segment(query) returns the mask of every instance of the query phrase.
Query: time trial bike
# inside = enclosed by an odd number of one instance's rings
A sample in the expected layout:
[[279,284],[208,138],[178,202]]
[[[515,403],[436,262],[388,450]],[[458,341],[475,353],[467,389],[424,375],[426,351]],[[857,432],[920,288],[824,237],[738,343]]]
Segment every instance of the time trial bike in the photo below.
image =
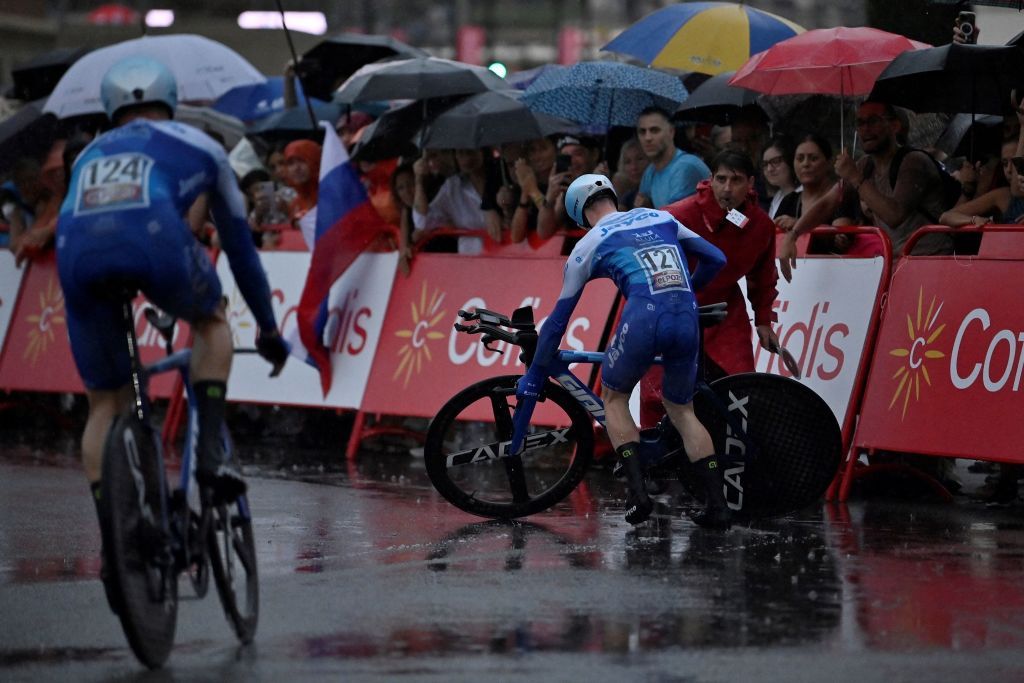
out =
[[[595,424],[605,425],[603,402],[571,369],[573,364],[600,364],[602,352],[560,350],[537,402],[516,400],[516,384],[522,375],[505,375],[482,380],[460,391],[444,404],[430,424],[424,449],[425,467],[433,486],[452,504],[468,513],[491,518],[515,518],[542,512],[567,497],[584,477],[594,455]],[[765,373],[744,373],[725,377],[709,383],[699,378],[694,399],[696,415],[709,431],[724,470],[726,499],[737,520],[784,515],[818,501],[837,474],[842,450],[840,426],[826,402],[807,386],[793,379]],[[458,332],[482,335],[482,343],[493,352],[521,348],[520,359],[528,366],[532,361],[538,339],[531,307],[514,310],[511,318],[489,310],[459,311],[459,316],[469,324],[454,324]],[[678,434],[666,417],[655,427],[642,430],[640,454],[649,477],[677,476],[694,496],[703,497]],[[702,327],[719,321],[725,316],[725,304],[713,304],[699,309]],[[523,443],[518,453],[511,452],[512,443]],[[505,349],[491,345],[503,341]]]
[[[131,359],[132,408],[116,417],[105,443],[101,487],[101,527],[104,539],[105,588],[109,602],[119,618],[133,653],[148,668],[158,668],[166,661],[173,646],[177,619],[179,574],[186,572],[197,598],[206,597],[211,574],[226,615],[241,643],[251,642],[257,629],[259,598],[258,577],[250,508],[245,494],[234,500],[220,500],[209,487],[199,486],[194,479],[198,433],[196,403],[189,375],[191,349],[174,351],[172,341],[176,320],[148,306],[144,312],[146,320],[163,336],[167,355],[151,365],[143,366],[139,353],[132,303],[134,290],[122,292],[125,337]],[[171,488],[160,439],[152,423],[152,409],[148,394],[148,379],[156,374],[179,372],[187,396],[188,423],[176,489]],[[222,439],[228,457],[233,457],[231,437],[223,426]]]

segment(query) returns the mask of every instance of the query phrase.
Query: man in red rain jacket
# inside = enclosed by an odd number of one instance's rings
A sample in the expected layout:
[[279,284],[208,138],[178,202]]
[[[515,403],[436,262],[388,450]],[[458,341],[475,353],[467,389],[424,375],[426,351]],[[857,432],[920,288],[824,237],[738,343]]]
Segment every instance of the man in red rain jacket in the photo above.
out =
[[[684,225],[723,251],[728,259],[726,265],[696,297],[700,305],[728,301],[726,320],[704,332],[705,357],[708,379],[755,370],[749,317],[738,282],[744,276],[747,280],[747,295],[754,313],[754,324],[762,347],[769,350],[778,347],[778,338],[770,325],[776,320],[772,307],[777,295],[776,285],[778,277],[775,259],[775,225],[759,206],[753,189],[755,170],[749,157],[742,152],[727,150],[716,156],[711,165],[712,178],[699,184],[696,194],[663,208]],[[662,369],[655,365],[641,381],[641,424],[652,427],[663,414],[660,391]]]

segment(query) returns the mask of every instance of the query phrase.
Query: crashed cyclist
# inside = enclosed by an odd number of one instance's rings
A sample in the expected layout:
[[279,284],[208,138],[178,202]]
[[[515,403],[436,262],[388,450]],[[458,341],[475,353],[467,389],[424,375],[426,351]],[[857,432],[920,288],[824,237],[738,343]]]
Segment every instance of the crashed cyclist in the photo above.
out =
[[[566,263],[561,295],[541,330],[534,361],[516,388],[518,398],[537,397],[548,378],[548,369],[587,281],[599,278],[611,278],[627,301],[601,365],[602,392],[608,434],[621,460],[627,480],[626,521],[636,525],[648,519],[654,507],[645,487],[643,467],[639,461],[639,432],[627,405],[632,390],[658,354],[662,356],[664,368],[663,392],[665,409],[683,440],[685,448],[706,489],[706,506],[693,519],[702,526],[727,528],[732,520],[723,492],[724,481],[711,438],[694,413],[692,402],[697,370],[700,328],[694,292],[710,281],[726,262],[723,253],[665,212],[644,208],[618,213],[616,192],[607,177],[591,173],[574,180],[565,194],[566,213],[589,232],[576,244]],[[697,258],[697,265],[691,277],[687,263],[689,257]]]

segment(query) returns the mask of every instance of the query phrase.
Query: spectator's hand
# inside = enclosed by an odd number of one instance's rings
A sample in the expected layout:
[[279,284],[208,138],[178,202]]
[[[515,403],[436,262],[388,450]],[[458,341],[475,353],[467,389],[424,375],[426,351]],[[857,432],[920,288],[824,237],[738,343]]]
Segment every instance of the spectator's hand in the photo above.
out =
[[279,375],[287,360],[290,352],[289,346],[276,329],[266,332],[261,330],[257,336],[256,343],[257,353],[273,366],[269,377],[275,377]]
[[515,186],[509,185],[503,185],[498,190],[496,196],[496,203],[506,215],[510,215],[514,210],[516,205],[520,200],[517,192]]
[[429,174],[429,168],[425,154],[415,161],[413,165],[413,171],[416,178],[421,179]]
[[569,172],[555,173],[553,172],[549,179],[546,197],[549,205],[553,205],[556,200],[568,187],[570,183],[569,178]]
[[638,192],[635,197],[634,202],[634,208],[653,208],[652,203],[649,197],[645,195]]
[[849,233],[837,233],[834,237],[834,249],[836,253],[844,254],[849,250],[854,236]]
[[863,175],[850,155],[844,149],[836,155],[834,166],[836,174],[846,182],[854,187],[859,187],[860,183],[864,180]]
[[408,276],[411,271],[411,263],[413,256],[413,252],[411,247],[406,247],[406,249],[399,252],[399,262],[398,267],[403,276]]
[[796,234],[791,231],[786,233],[778,248],[779,269],[781,274],[787,282],[791,282],[792,278],[792,270],[796,268],[796,258],[797,254],[796,241]]
[[18,244],[15,251],[15,258],[16,266],[20,268],[21,265],[41,255],[47,248],[50,244],[54,234],[48,230],[42,229],[37,227],[30,230],[23,235]]
[[759,325],[755,327],[761,347],[771,352],[776,352],[781,346],[777,336],[770,325]]
[[795,225],[797,219],[792,216],[785,215],[781,216],[776,216],[774,220],[777,228],[782,231],[787,233],[791,231]]
[[596,174],[605,175],[606,177],[610,175],[609,167],[608,166],[607,161],[601,161],[593,169],[592,173]]
[[529,197],[534,193],[539,192],[539,187],[537,182],[536,173],[525,159],[519,158],[514,165],[514,171],[517,183],[522,189],[522,193],[524,197]]

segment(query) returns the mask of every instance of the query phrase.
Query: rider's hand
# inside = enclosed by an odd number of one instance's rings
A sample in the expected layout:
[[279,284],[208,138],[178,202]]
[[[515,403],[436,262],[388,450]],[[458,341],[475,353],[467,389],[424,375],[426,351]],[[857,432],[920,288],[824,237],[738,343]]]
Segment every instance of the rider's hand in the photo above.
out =
[[516,391],[517,399],[530,398],[537,398],[547,380],[547,372],[542,368],[534,365],[529,368],[524,376],[518,381]]
[[290,351],[289,346],[277,330],[267,332],[261,331],[258,335],[256,341],[256,347],[258,354],[273,366],[269,377],[275,377],[279,375],[288,358]]

